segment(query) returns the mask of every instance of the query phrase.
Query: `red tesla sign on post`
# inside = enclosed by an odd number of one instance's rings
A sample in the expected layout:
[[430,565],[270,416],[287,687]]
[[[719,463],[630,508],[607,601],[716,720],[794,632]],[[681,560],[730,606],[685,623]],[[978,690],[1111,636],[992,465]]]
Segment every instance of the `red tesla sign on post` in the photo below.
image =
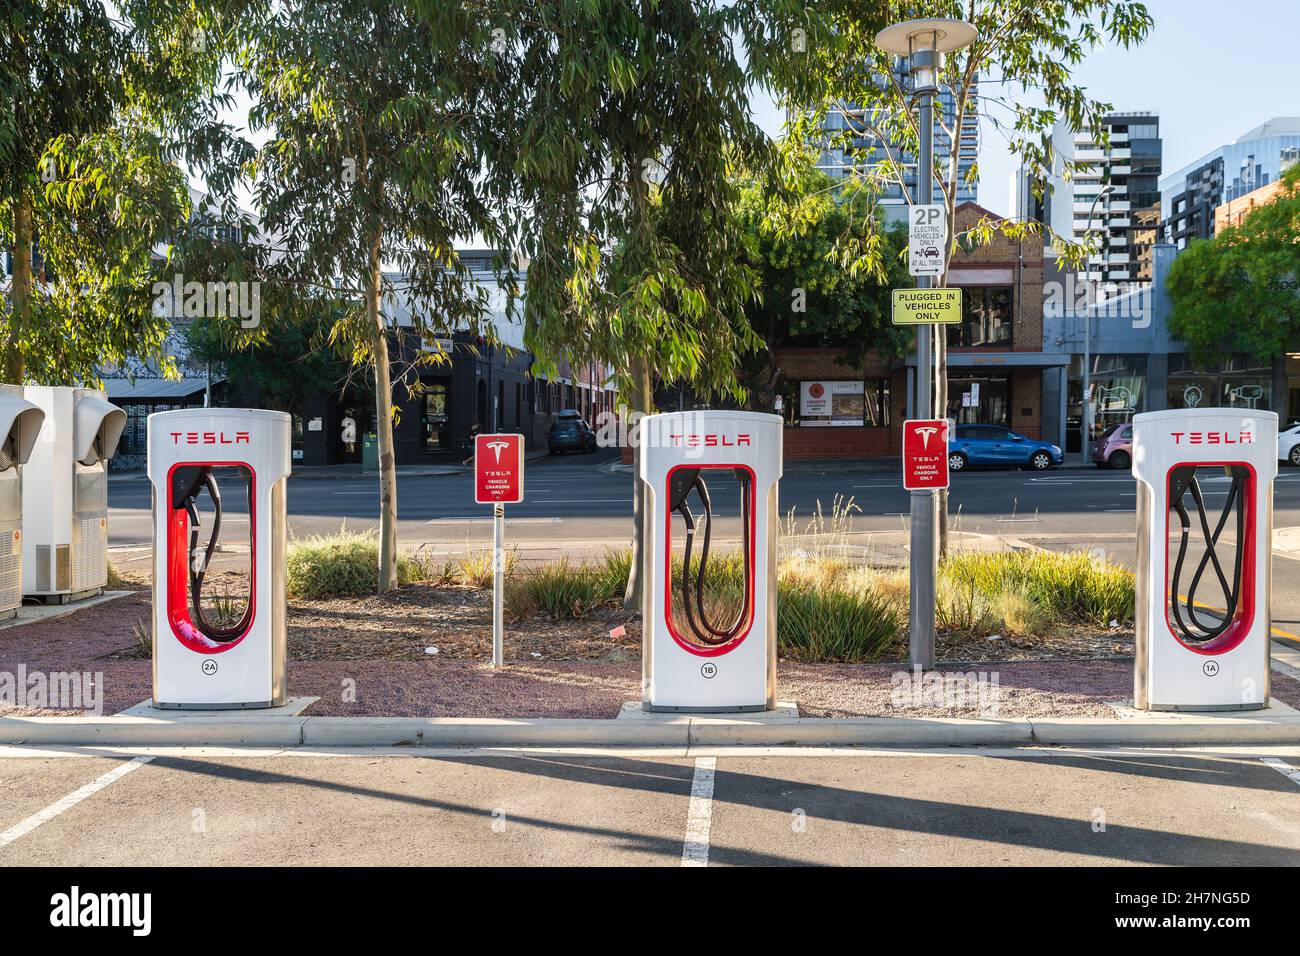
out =
[[521,434],[479,434],[475,441],[475,501],[480,504],[522,503],[524,495],[524,440]]
[[904,486],[906,490],[920,490],[943,489],[949,487],[948,446],[948,434],[949,422],[945,420],[909,420],[904,422],[903,443],[903,462]]

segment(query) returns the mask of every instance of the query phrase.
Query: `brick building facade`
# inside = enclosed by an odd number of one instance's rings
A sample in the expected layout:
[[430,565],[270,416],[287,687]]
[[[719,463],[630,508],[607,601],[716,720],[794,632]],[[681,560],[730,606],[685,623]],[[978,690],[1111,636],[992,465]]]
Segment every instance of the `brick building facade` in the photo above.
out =
[[[951,263],[947,284],[963,290],[963,324],[947,327],[949,372],[948,417],[960,423],[1001,424],[1033,438],[1054,438],[1060,428],[1069,355],[1043,351],[1044,260],[1042,239],[1033,236],[1023,244],[998,235],[987,245],[965,248],[961,241]],[[857,368],[844,364],[837,349],[800,348],[780,350],[777,356],[781,373],[786,455],[791,458],[859,458],[892,456],[900,453],[902,424],[912,409],[917,358],[914,352],[901,359],[872,351]],[[975,203],[958,206],[955,229],[959,239],[985,217],[998,218]]]

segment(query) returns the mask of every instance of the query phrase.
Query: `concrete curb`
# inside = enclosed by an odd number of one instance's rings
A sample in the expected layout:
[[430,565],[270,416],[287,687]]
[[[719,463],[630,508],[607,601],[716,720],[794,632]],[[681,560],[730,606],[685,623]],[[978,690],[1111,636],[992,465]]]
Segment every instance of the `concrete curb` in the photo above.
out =
[[0,717],[0,743],[36,745],[138,746],[247,746],[294,747],[302,742],[302,726],[308,718],[278,717],[258,717],[244,712],[225,715],[187,716],[181,719],[162,719],[120,716],[104,717]]
[[1286,745],[1300,743],[1300,716],[1245,717],[1180,714],[1149,718],[1112,720],[1087,718],[1072,718],[1032,720],[1034,744],[1042,745],[1200,746],[1205,745]]
[[0,717],[0,745],[143,746],[379,747],[392,746],[467,747],[602,747],[841,746],[917,748],[1054,745],[1177,746],[1300,744],[1300,716],[1163,715],[1158,717],[1109,719],[833,718],[754,719],[675,716],[652,720],[342,717],[267,717],[249,713],[186,715],[178,718],[104,717]]
[[701,747],[742,746],[772,747],[781,746],[949,747],[1030,745],[1033,741],[1031,724],[1026,720],[1014,720],[947,718],[805,718],[748,722],[742,719],[695,718],[691,720],[690,745]]
[[686,747],[689,743],[690,720],[682,718],[663,722],[640,722],[594,719],[400,718],[375,717],[307,717],[301,743],[311,746],[334,747],[369,746],[437,746],[460,747],[502,746],[537,747],[568,746],[599,746]]

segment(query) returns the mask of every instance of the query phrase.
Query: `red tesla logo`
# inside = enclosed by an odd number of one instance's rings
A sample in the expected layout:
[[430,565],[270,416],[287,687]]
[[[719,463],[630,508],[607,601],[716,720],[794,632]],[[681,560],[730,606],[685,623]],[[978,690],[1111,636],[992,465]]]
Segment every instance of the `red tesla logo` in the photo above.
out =
[[748,434],[742,434],[735,436],[708,434],[676,434],[670,436],[671,444],[675,447],[686,447],[690,448],[703,447],[727,447],[750,446],[752,437]]
[[1242,431],[1235,435],[1225,432],[1201,432],[1170,432],[1176,444],[1182,444],[1185,437],[1188,444],[1197,445],[1207,444],[1212,445],[1225,444],[1225,445],[1254,443],[1255,439],[1254,433],[1250,431]]
[[170,434],[173,439],[174,444],[186,444],[190,445],[203,444],[207,445],[250,444],[250,433],[245,431],[237,431],[232,434],[223,432],[174,432]]

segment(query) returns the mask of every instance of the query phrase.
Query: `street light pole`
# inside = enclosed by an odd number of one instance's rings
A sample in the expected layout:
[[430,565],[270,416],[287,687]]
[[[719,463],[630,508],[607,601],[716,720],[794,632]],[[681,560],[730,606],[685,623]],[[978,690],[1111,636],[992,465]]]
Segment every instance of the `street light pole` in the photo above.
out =
[[[907,57],[913,92],[918,96],[918,160],[913,204],[932,204],[934,176],[933,147],[934,130],[933,105],[945,54],[963,48],[975,39],[976,29],[964,21],[932,18],[903,22],[886,28],[877,35],[877,45],[886,52]],[[913,669],[930,670],[935,664],[935,625],[938,540],[938,494],[933,490],[913,490],[910,497],[909,660]],[[934,324],[917,325],[917,364],[914,417],[928,420],[941,413],[946,418],[946,409],[934,409],[934,337],[937,332]],[[917,276],[917,288],[927,289],[934,285],[930,276]]]
[[[1095,306],[1100,285],[1099,282],[1094,288],[1093,300],[1085,311],[1084,352],[1082,387],[1083,398],[1081,448],[1085,466],[1090,456],[1092,423],[1090,385],[1090,369],[1091,359],[1090,348],[1091,326],[1091,315]],[[1098,203],[1113,190],[1113,185],[1105,185],[1098,194],[1091,205],[1088,218],[1088,231],[1093,232],[1093,217]],[[1102,274],[1104,279],[1106,265],[1107,247],[1103,246]],[[1108,229],[1102,233],[1104,238],[1108,238]]]

